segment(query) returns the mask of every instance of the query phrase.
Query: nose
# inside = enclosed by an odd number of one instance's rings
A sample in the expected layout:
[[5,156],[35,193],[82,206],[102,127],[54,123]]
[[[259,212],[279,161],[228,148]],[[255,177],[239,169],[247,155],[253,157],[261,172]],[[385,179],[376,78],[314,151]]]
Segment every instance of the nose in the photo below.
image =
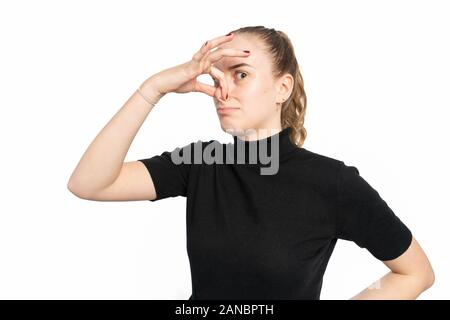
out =
[[[220,101],[220,102],[224,102],[229,100],[226,98],[222,98],[222,95],[221,90],[217,90],[216,97],[216,99]],[[229,99],[229,95],[228,93],[228,97]],[[227,93],[224,94],[227,95]]]
[[[222,98],[222,89],[226,90],[220,86],[220,83],[216,90],[215,92],[215,98],[222,102],[229,101],[231,95],[232,89],[233,84],[228,81],[226,74],[225,76],[225,80],[228,91],[223,92],[225,93],[225,98]],[[228,95],[228,99],[226,96],[226,95]]]
[[[221,102],[228,101],[226,98],[222,98],[222,88],[219,86],[214,93],[214,99],[215,99]],[[228,97],[229,99],[230,95],[228,92]],[[227,95],[227,92],[225,92],[225,95]]]

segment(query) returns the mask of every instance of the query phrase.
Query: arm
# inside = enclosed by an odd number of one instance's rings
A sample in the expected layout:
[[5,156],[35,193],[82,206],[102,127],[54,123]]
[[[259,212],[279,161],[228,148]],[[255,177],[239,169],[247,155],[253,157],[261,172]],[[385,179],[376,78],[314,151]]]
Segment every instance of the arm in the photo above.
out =
[[387,300],[391,299],[396,300],[411,299],[415,299],[423,292],[432,286],[434,282],[434,272],[430,263],[424,252],[414,237],[413,238],[410,247],[400,256],[394,260],[382,261],[391,271],[378,280],[370,286],[352,298],[350,300]]
[[[155,199],[155,192],[153,182],[143,163],[139,161],[123,163],[125,156],[134,138],[142,124],[153,107],[136,91],[100,132],[86,150],[70,178],[67,186],[69,190],[80,198],[95,200],[130,200]],[[221,44],[229,41],[233,38],[227,35],[218,37],[206,42],[193,56],[190,61],[161,71],[147,79],[141,86],[142,92],[151,102],[155,103],[165,94],[171,92],[181,93],[196,92],[201,92],[216,98],[216,92],[221,91],[222,96],[226,95],[227,86],[222,74],[211,64],[226,56],[247,57],[248,53],[239,49],[233,49],[209,51]],[[209,73],[221,80],[221,88],[199,82],[195,79],[203,73]]]
[[[124,163],[124,159],[133,140],[142,124],[153,107],[142,98],[139,93],[135,92],[99,133],[88,147],[72,174],[70,178],[67,186],[70,191],[79,197],[84,199],[88,199],[113,185],[120,173]],[[144,95],[155,104],[163,95],[158,91],[153,83],[153,79],[151,76],[142,84],[141,89]],[[131,164],[134,166],[140,166],[141,172],[144,172],[142,164]],[[130,164],[125,171],[128,172],[132,170]]]

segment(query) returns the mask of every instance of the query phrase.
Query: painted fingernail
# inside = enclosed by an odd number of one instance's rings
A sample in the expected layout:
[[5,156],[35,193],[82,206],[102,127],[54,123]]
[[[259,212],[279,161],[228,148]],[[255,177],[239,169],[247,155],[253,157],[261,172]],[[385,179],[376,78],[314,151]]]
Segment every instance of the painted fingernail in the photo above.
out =
[[250,51],[248,50],[242,50],[246,53],[250,53]]
[[228,94],[227,92],[226,99],[227,101],[228,98]]
[[231,32],[226,35],[227,36],[229,36],[233,34]]
[[207,45],[208,41],[206,41],[204,45],[205,47]]

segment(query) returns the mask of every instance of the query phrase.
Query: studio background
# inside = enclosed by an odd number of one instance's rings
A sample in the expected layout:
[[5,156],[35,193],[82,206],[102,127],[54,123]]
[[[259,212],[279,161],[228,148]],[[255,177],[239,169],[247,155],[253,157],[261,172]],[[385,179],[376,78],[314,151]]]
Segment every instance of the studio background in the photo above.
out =
[[[186,250],[185,198],[180,197],[154,202],[98,202],[79,199],[67,190],[67,180],[89,144],[144,80],[153,74],[189,60],[205,41],[244,26],[260,25],[285,31],[293,43],[304,80],[308,100],[305,124],[308,133],[304,148],[354,165],[408,227],[424,249],[435,271],[436,281],[419,299],[449,299],[450,263],[448,259],[449,193],[449,87],[450,81],[449,4],[445,1],[229,1],[216,3],[208,1],[16,1],[0,2],[0,30],[2,45],[0,56],[1,167],[0,242],[0,299],[188,299],[191,293],[190,267]],[[232,137],[221,130],[212,98],[202,93],[177,94],[169,92],[152,110],[132,143],[125,162],[153,156],[196,141],[216,139],[224,143],[232,142]],[[349,299],[390,270],[353,242],[339,240],[325,272],[321,299]],[[210,76],[202,75],[198,80],[212,84]]]

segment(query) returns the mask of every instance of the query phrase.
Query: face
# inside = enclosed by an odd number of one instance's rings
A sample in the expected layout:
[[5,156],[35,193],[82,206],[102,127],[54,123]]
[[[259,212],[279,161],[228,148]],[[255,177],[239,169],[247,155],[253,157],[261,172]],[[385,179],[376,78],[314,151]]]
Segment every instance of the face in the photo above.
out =
[[[230,48],[246,50],[250,50],[250,55],[246,57],[235,57],[225,56],[213,64],[215,68],[220,70],[228,87],[228,100],[223,100],[221,97],[219,80],[215,81],[216,90],[214,100],[216,108],[223,107],[234,107],[239,108],[223,113],[217,113],[223,130],[234,135],[235,134],[246,140],[254,140],[255,136],[251,134],[242,135],[248,129],[257,130],[261,129],[266,130],[281,129],[281,104],[276,104],[289,97],[293,79],[290,74],[277,80],[273,78],[270,58],[264,50],[259,39],[237,34],[232,40],[216,48]],[[245,63],[251,65],[232,68],[235,64]]]

